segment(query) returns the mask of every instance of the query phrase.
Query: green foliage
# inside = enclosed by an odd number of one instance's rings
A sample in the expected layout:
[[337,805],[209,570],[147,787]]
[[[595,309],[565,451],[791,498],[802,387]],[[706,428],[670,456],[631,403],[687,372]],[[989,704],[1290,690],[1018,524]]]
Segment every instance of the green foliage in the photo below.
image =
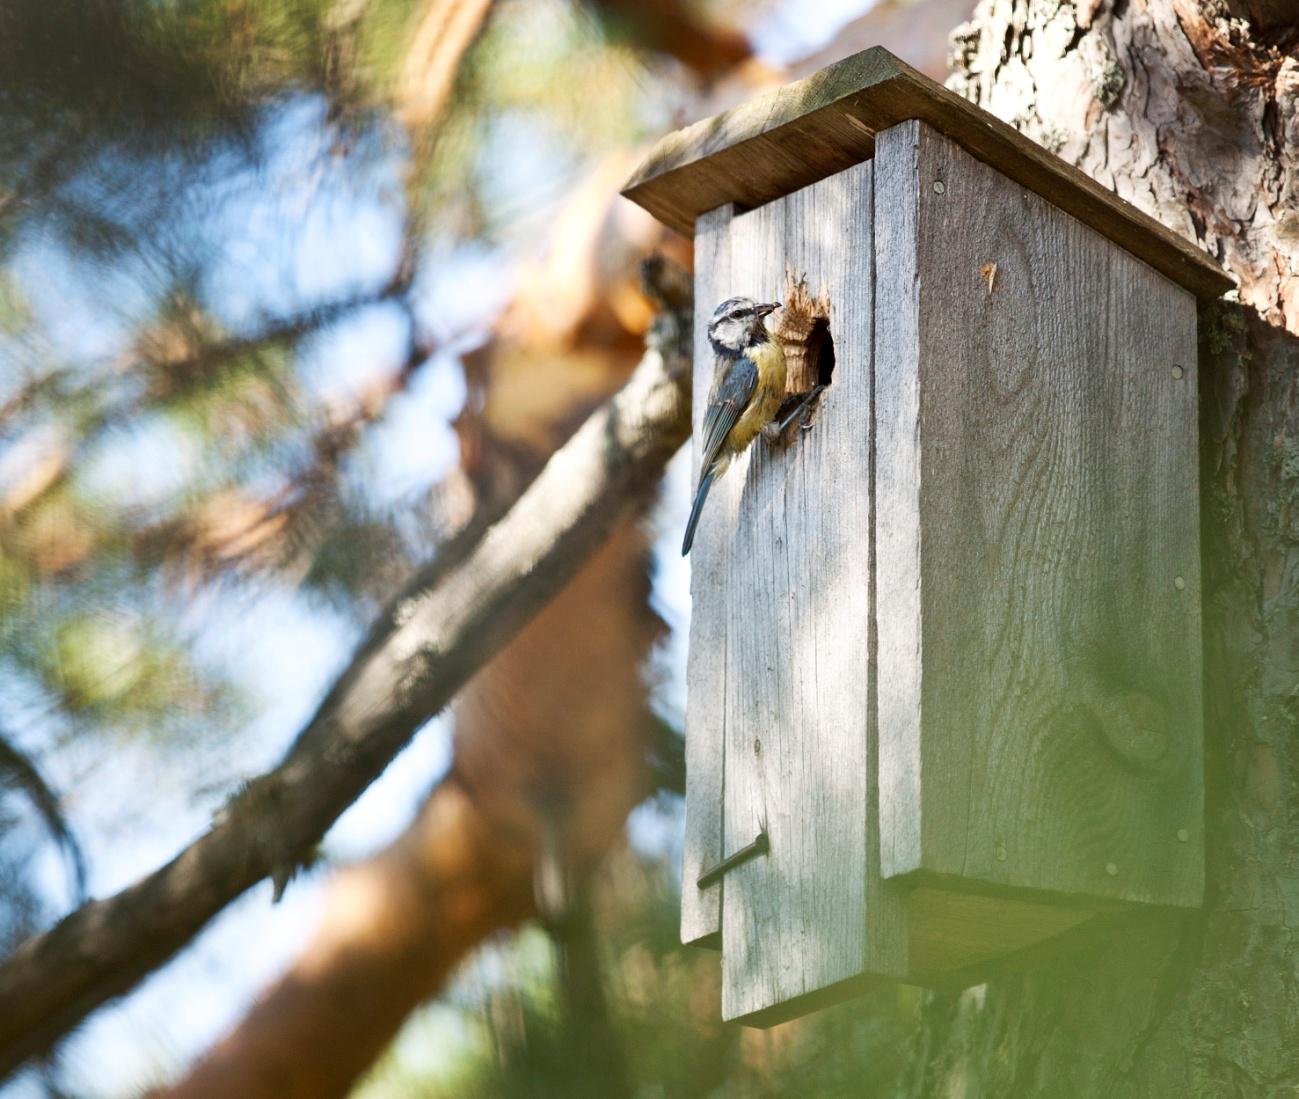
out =
[[10,273],[0,271],[0,336],[19,334],[30,321],[26,305],[19,287]]
[[200,679],[178,645],[152,631],[149,623],[121,615],[84,614],[60,621],[50,649],[42,654],[41,668],[46,683],[58,691],[68,706],[88,717],[110,715],[116,720],[157,721],[178,706],[194,712],[207,700]]

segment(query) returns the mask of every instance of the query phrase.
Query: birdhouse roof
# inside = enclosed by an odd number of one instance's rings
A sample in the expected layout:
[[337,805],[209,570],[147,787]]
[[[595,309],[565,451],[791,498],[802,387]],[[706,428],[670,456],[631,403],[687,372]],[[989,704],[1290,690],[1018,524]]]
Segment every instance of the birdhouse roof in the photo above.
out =
[[728,203],[749,210],[872,158],[876,133],[906,120],[918,119],[943,133],[1012,180],[1052,202],[1202,299],[1217,297],[1234,286],[1228,275],[1199,248],[994,116],[917,72],[880,46],[846,58],[810,76],[757,97],[740,106],[677,131],[660,140],[621,192],[679,233],[693,237],[696,216]]

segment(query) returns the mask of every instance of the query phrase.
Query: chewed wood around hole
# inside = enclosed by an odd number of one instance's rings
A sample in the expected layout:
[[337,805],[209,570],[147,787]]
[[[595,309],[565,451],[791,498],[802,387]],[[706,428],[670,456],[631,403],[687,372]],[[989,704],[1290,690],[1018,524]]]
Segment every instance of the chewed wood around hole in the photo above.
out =
[[783,424],[811,396],[806,409],[794,418],[808,427],[821,393],[831,384],[835,365],[835,352],[830,322],[830,301],[827,293],[821,292],[814,296],[809,293],[806,277],[789,272],[786,276],[785,300],[773,333],[782,346],[787,366],[786,397],[776,421]]

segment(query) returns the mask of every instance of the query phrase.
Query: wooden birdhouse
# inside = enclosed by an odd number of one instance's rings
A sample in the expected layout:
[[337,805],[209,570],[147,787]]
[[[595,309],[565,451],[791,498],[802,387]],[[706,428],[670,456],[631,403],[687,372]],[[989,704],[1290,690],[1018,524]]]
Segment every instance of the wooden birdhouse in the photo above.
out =
[[1190,244],[986,113],[876,48],[663,139],[623,193],[696,243],[695,420],[697,436],[713,365],[704,327],[716,303],[732,295],[788,301],[792,286],[818,316],[822,348],[791,374],[791,390],[829,381],[812,411],[775,440],[759,439],[715,486],[694,542],[687,713],[687,787],[682,940],[722,950],[724,1018],[765,1026],[811,1009],[880,978],[958,988],[1117,907],[1199,905],[1203,887],[1203,826],[1196,304],[1231,287],[1223,273]]

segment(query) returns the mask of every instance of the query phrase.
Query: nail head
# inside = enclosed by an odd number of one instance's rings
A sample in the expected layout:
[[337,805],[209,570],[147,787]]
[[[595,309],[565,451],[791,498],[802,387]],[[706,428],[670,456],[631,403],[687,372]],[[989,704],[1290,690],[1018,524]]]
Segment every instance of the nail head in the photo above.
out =
[[761,749],[761,742],[759,738],[755,738],[753,745],[753,749],[756,754],[760,753]]
[[1189,831],[1186,829],[1179,829],[1176,834],[1178,841],[1184,843],[1189,841]]
[[1180,576],[1176,576],[1173,582],[1175,588],[1179,591],[1184,590],[1186,586],[1186,582],[1184,578]]
[[1180,365],[1173,365],[1171,372],[1174,379],[1179,380],[1183,378],[1185,372],[1183,367]]
[[933,183],[933,189],[936,194],[941,194],[945,193],[945,182],[938,180]]
[[1108,876],[1117,876],[1118,872],[1117,864],[1112,863],[1107,863],[1105,869]]

